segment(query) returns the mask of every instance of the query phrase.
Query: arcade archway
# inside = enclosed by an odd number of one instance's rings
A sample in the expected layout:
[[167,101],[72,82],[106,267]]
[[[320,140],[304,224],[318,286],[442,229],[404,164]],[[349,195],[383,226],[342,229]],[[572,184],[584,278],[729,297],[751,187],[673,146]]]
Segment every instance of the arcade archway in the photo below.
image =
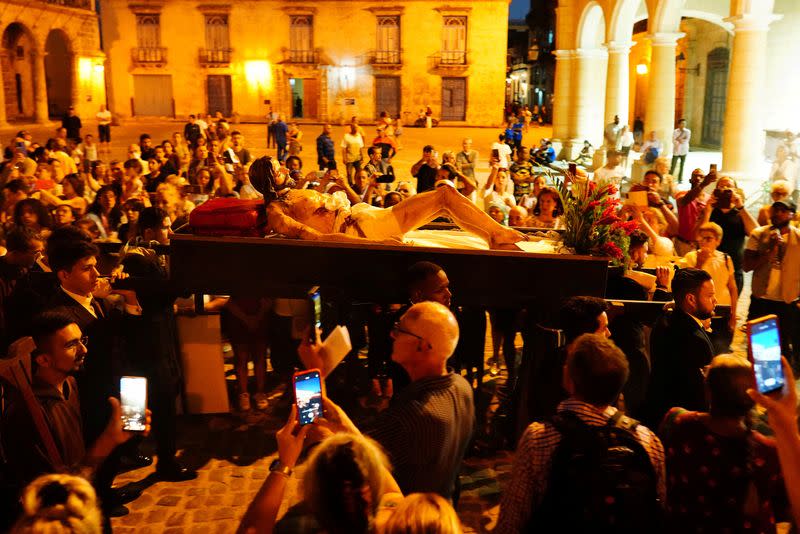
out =
[[49,115],[51,118],[62,117],[73,103],[72,98],[73,71],[72,65],[74,61],[68,38],[62,30],[52,30],[48,35],[45,47],[46,52],[45,63]]
[[2,33],[2,53],[0,54],[3,88],[5,96],[6,115],[8,119],[31,119],[34,115],[34,87],[33,56],[35,49],[35,44],[33,36],[28,28],[19,23],[12,23]]

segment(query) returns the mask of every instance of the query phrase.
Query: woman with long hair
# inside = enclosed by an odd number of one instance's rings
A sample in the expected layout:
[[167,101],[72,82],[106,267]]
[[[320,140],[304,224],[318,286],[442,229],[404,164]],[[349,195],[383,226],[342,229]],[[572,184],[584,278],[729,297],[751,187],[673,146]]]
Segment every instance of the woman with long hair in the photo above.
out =
[[293,507],[276,523],[276,519],[288,480],[303,449],[306,436],[311,425],[300,425],[297,419],[297,408],[293,405],[286,425],[277,433],[278,461],[271,469],[266,481],[248,508],[236,532],[243,533],[253,531],[270,534],[274,532],[324,532],[330,534],[367,534],[379,531],[403,496],[391,474],[388,460],[378,444],[362,435],[343,410],[323,396],[325,420],[319,420],[313,424],[329,436],[317,446],[307,460],[303,483],[303,501]]
[[557,190],[548,186],[544,186],[539,190],[530,225],[535,228],[546,228],[555,229],[563,227],[561,216],[564,211],[563,205],[559,194]]
[[118,204],[118,198],[112,186],[107,185],[101,187],[97,192],[95,200],[88,209],[86,218],[93,220],[97,225],[100,232],[101,238],[116,238],[118,228],[121,222],[122,214],[120,207]]

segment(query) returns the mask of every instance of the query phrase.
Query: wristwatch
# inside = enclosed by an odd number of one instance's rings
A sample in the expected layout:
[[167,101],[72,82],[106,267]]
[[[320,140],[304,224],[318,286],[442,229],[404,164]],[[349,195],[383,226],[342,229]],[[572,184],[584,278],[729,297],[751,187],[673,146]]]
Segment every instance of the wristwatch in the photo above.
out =
[[276,458],[269,466],[269,472],[276,472],[285,475],[287,478],[291,476],[293,472],[293,468],[283,465],[280,459]]

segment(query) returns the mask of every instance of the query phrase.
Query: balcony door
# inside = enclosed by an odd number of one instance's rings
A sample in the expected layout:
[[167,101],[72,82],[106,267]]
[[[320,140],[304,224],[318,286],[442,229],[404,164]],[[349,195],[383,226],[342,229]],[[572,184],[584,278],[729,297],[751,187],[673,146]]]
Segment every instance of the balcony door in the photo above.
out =
[[292,103],[292,117],[311,119],[317,118],[318,114],[318,107],[320,96],[320,91],[319,80],[314,78],[292,78],[289,80],[291,89]]
[[394,64],[399,62],[400,42],[400,20],[399,16],[382,16],[377,18],[376,63]]
[[467,37],[467,17],[463,16],[445,16],[443,22],[442,63],[461,64],[466,63]]
[[313,16],[292,16],[290,28],[290,53],[293,61],[300,62],[307,62],[307,56],[313,52]]

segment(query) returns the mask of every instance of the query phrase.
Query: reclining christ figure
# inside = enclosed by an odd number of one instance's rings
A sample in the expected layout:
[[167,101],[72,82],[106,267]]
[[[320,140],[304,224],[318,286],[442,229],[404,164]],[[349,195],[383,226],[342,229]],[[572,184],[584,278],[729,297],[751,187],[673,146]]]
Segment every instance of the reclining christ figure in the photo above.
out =
[[517,249],[513,244],[527,239],[524,234],[497,223],[454,188],[448,185],[410,197],[390,208],[378,208],[365,203],[359,203],[351,206],[344,192],[328,194],[308,189],[289,189],[288,178],[281,173],[277,158],[263,157],[254,162],[249,171],[251,184],[265,196],[268,232],[306,240],[317,240],[400,245],[405,234],[422,226],[443,215],[449,216],[461,228],[482,238],[494,249]]

